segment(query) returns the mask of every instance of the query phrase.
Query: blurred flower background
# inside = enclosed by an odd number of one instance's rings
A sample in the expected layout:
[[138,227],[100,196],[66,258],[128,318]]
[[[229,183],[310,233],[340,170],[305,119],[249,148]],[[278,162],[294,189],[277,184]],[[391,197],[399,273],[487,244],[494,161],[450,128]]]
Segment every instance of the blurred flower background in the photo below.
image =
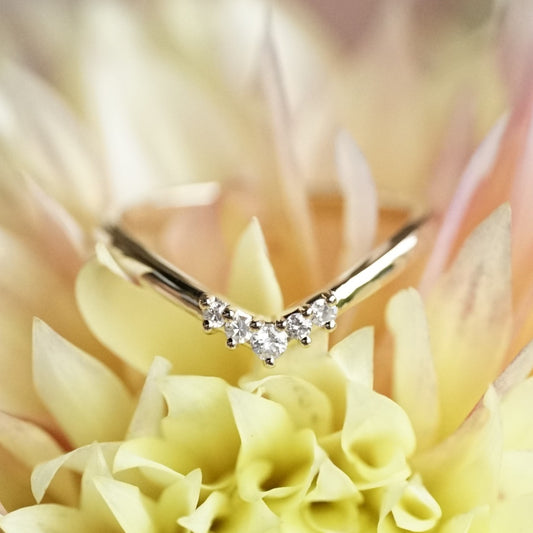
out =
[[[529,0],[277,2],[255,0],[43,1],[33,2],[0,1],[0,527],[7,533],[72,531],[181,532],[391,532],[494,533],[527,531],[533,521],[533,381],[529,376],[533,363],[533,220],[530,205],[533,200],[533,6]],[[93,258],[95,228],[120,208],[136,212],[159,253],[244,307],[269,316],[317,288],[356,261],[402,222],[405,211],[431,210],[433,216],[421,255],[396,280],[343,319],[332,342],[317,334],[310,349],[290,349],[273,372],[264,371],[244,347],[228,354],[219,338],[204,336],[196,320],[166,302],[117,278]],[[154,191],[166,186],[214,181],[224,186],[214,208],[187,209],[156,223],[144,205]]]

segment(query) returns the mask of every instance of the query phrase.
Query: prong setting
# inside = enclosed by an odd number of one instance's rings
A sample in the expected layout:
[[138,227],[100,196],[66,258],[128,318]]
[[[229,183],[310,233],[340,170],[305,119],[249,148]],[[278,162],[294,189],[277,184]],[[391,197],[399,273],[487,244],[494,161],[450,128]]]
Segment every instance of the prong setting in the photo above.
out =
[[235,317],[236,312],[231,308],[228,305],[223,311],[222,315],[223,317],[226,321],[230,321],[234,319]]
[[259,320],[253,319],[250,324],[250,328],[254,331],[258,331],[264,326],[265,322],[261,320]]
[[336,321],[332,320],[330,320],[324,324],[324,328],[330,332],[336,329],[337,323],[336,325]]
[[199,306],[202,311],[207,309],[212,301],[214,300],[214,298],[209,296],[210,295],[203,293],[200,297],[198,301]]
[[229,349],[235,349],[241,344],[247,344],[268,368],[274,366],[276,359],[285,353],[290,341],[297,341],[303,346],[309,346],[312,341],[312,329],[318,327],[332,332],[335,328],[338,309],[336,304],[337,300],[333,292],[326,292],[300,307],[276,320],[268,321],[247,313],[215,296],[204,294],[200,297],[198,304],[201,310],[204,330],[208,333],[222,329],[226,335],[226,344]]
[[334,293],[330,291],[330,292],[323,293],[321,296],[326,302],[329,306],[336,306],[338,302],[336,297]]
[[236,348],[238,343],[237,342],[236,340],[230,337],[230,338],[227,339],[226,344],[229,349],[234,349]]
[[310,305],[304,305],[299,310],[302,315],[306,317],[311,317],[313,314],[313,312]]
[[275,322],[275,326],[278,331],[283,331],[285,330],[287,326],[287,322],[286,319],[282,318],[284,319],[280,319]]
[[312,340],[310,336],[306,336],[299,339],[301,344],[306,347],[310,345],[312,341]]

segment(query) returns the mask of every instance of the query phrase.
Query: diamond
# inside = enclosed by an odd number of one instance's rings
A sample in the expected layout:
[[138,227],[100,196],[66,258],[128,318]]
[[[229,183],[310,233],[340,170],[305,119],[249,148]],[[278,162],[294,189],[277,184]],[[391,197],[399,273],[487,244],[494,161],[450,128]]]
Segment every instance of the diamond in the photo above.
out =
[[288,316],[286,320],[286,331],[289,337],[293,339],[302,339],[309,336],[312,327],[312,323],[310,319],[305,317],[301,312],[295,312]]
[[226,323],[225,328],[225,332],[228,339],[232,339],[238,344],[248,341],[251,336],[250,324],[252,320],[251,316],[240,311],[236,311],[232,320]]
[[264,360],[272,358],[275,359],[284,353],[287,347],[288,341],[288,336],[286,332],[278,330],[273,323],[266,323],[262,328],[251,336],[250,344],[254,353]]
[[322,327],[331,322],[334,322],[337,316],[338,308],[335,306],[328,304],[325,299],[321,298],[316,300],[311,304],[312,318],[312,322],[316,325]]
[[209,323],[209,328],[218,328],[223,326],[225,322],[223,314],[227,304],[217,298],[209,298],[206,303],[206,308],[202,312],[202,316],[205,322]]

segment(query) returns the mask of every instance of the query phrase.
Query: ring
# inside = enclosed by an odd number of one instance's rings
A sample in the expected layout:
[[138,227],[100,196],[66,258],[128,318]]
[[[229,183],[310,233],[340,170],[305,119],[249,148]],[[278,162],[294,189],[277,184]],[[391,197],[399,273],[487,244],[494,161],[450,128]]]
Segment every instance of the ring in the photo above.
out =
[[[259,316],[235,305],[223,297],[210,291],[188,275],[145,247],[118,222],[106,223],[99,232],[96,245],[97,256],[100,262],[114,272],[136,284],[151,288],[198,318],[207,334],[217,331],[225,332],[227,348],[233,349],[240,345],[248,345],[257,356],[268,366],[274,366],[276,359],[283,355],[291,342],[298,342],[305,347],[311,343],[311,333],[314,329],[335,330],[338,315],[360,302],[376,291],[398,271],[419,242],[419,231],[429,217],[425,215],[416,218],[405,225],[387,241],[372,251],[366,259],[355,265],[321,290],[309,296],[276,317]],[[200,204],[204,205],[208,202],[203,196],[212,196],[215,184],[199,184],[186,187],[191,197],[200,198]],[[181,201],[189,195],[181,194]]]

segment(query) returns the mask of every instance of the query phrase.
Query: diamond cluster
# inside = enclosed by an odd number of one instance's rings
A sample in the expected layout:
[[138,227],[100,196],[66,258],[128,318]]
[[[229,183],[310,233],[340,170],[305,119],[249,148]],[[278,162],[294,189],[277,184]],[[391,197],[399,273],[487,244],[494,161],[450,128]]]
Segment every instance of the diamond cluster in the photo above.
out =
[[225,331],[228,348],[235,348],[240,344],[248,344],[257,356],[264,361],[267,365],[272,366],[275,360],[285,352],[290,341],[295,340],[306,346],[311,343],[311,331],[314,326],[330,330],[335,329],[338,310],[335,296],[331,293],[326,293],[300,308],[288,314],[276,321],[264,321],[231,306],[217,297],[204,294],[200,300],[203,322],[203,327],[206,332],[221,330]]

